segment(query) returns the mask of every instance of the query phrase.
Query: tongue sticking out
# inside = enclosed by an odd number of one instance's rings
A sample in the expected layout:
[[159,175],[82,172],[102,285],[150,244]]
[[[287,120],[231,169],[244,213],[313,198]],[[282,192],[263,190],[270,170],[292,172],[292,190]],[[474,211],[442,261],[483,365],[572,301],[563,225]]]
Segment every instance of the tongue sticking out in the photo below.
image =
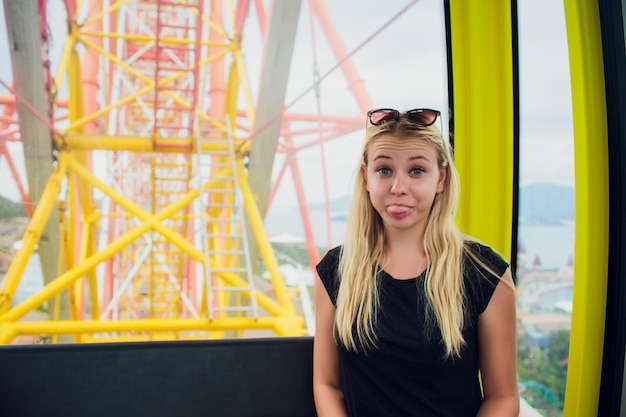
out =
[[391,205],[387,207],[387,212],[392,216],[395,218],[401,218],[408,214],[411,210],[411,208],[406,206]]

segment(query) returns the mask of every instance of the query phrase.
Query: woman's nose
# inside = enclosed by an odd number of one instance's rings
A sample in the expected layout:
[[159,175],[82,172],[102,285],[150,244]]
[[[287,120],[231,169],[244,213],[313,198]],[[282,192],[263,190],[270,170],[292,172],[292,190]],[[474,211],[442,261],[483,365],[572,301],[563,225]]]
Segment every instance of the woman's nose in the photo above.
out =
[[401,176],[403,175],[396,175],[393,180],[391,191],[392,194],[403,194],[406,192],[405,185],[405,179]]

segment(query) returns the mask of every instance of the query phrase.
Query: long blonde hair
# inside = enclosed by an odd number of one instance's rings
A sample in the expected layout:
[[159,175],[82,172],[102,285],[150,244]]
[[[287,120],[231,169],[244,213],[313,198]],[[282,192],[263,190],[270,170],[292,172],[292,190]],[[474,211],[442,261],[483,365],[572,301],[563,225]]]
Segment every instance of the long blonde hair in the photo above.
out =
[[[362,154],[361,164],[366,167],[368,162],[367,150],[370,143],[381,136],[386,135],[405,140],[417,139],[429,142],[437,151],[439,168],[446,171],[444,190],[435,197],[424,236],[424,246],[429,265],[423,282],[427,303],[425,311],[428,321],[438,328],[446,348],[446,356],[460,356],[461,349],[465,342],[462,332],[465,320],[465,290],[463,282],[463,255],[465,238],[456,226],[454,219],[459,197],[459,180],[453,161],[451,148],[439,129],[433,125],[425,127],[401,117],[396,121],[390,121],[368,128]],[[385,234],[382,219],[370,202],[363,169],[357,169],[354,191],[347,221],[345,238],[341,253],[338,273],[340,282],[336,305],[335,328],[337,338],[345,347],[352,350],[367,349],[376,345],[376,318],[379,305],[378,288],[381,271],[378,262],[384,250]]]

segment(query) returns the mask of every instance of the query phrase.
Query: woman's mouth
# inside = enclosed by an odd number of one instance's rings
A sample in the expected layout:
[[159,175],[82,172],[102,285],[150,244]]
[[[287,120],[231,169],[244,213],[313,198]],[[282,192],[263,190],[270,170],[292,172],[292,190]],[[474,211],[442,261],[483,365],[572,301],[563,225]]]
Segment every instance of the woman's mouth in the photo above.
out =
[[392,204],[386,207],[387,213],[392,217],[396,219],[400,219],[406,217],[412,210],[413,209],[409,206]]

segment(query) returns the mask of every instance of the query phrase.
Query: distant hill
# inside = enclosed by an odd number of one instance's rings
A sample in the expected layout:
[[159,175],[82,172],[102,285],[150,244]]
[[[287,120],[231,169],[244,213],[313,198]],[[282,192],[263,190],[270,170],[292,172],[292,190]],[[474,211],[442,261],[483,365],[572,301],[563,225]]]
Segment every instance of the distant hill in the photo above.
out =
[[547,183],[536,183],[521,188],[519,199],[520,216],[525,220],[543,222],[557,222],[561,220],[574,220],[575,216],[575,192],[574,188]]
[[17,202],[14,202],[0,195],[0,218],[8,218],[25,216],[26,214],[22,204]]
[[[526,220],[531,221],[545,223],[557,223],[563,220],[574,220],[575,210],[575,195],[574,188],[548,183],[534,183],[521,188],[519,198],[520,217]],[[350,196],[343,196],[330,201],[331,212],[337,215],[346,214],[348,210],[350,202]],[[311,211],[325,210],[325,203],[313,203],[309,205]]]
[[[349,195],[345,195],[330,201],[330,211],[334,213],[340,213],[344,214],[348,212],[349,207],[351,200]],[[308,208],[313,211],[325,211],[325,203],[311,203]]]

